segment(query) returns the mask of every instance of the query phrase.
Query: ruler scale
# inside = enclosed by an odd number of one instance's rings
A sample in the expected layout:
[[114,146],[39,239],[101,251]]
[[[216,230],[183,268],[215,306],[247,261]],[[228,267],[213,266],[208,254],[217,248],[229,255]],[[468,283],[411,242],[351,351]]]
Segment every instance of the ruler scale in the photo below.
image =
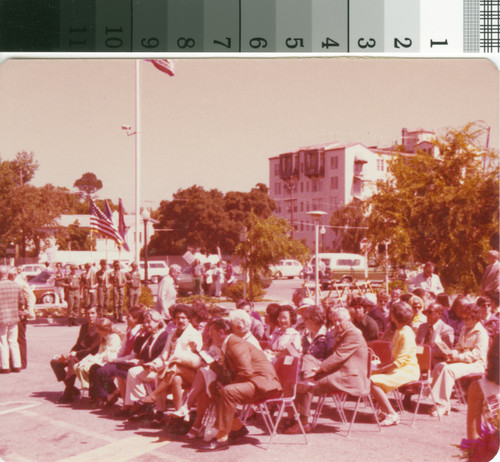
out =
[[142,52],[151,53],[174,52],[214,52],[345,53],[431,53],[448,54],[500,52],[500,0],[235,0],[43,0],[0,0],[0,52]]

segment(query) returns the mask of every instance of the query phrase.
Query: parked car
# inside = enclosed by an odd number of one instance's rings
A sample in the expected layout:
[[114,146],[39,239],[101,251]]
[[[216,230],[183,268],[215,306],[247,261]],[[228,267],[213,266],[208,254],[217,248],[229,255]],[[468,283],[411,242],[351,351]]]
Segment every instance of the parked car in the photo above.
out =
[[55,275],[53,272],[44,270],[30,280],[28,282],[36,297],[36,303],[49,304],[54,304],[56,300],[55,289]]
[[45,265],[41,264],[25,264],[20,266],[21,269],[21,273],[26,279],[28,281],[38,275],[43,271],[47,269],[46,268]]
[[[148,282],[155,284],[159,283],[160,280],[165,276],[169,274],[169,268],[167,264],[163,261],[148,261]],[[141,278],[144,282],[145,278],[145,262],[141,261],[139,266],[139,270],[141,275]]]
[[270,266],[271,273],[274,278],[278,278],[285,277],[291,279],[295,277],[300,277],[303,271],[303,267],[299,261],[292,259],[283,259],[276,265]]

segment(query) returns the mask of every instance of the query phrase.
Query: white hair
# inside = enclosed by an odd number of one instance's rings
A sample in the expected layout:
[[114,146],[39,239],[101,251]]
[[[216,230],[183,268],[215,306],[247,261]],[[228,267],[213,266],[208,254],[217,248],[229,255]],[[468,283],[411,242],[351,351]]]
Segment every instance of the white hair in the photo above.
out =
[[351,317],[349,311],[344,307],[337,307],[339,308],[335,308],[332,312],[335,317],[337,317],[342,320],[345,320],[349,319],[350,321]]
[[234,310],[229,313],[229,319],[231,323],[231,324],[236,325],[235,324],[239,323],[243,324],[243,327],[249,330],[251,325],[251,318],[249,314],[245,311],[240,309],[236,309],[238,310]]

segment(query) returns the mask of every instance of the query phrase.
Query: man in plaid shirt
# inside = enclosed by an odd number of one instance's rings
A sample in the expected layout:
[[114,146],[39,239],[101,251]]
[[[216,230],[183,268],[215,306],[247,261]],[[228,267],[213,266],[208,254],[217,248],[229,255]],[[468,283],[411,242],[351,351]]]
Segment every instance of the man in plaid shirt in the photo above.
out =
[[[21,372],[21,361],[18,340],[18,324],[20,319],[19,312],[22,308],[23,304],[22,288],[14,282],[8,279],[8,267],[4,266],[0,266],[0,361],[0,373],[17,372]],[[9,357],[12,357],[12,369],[9,368]]]

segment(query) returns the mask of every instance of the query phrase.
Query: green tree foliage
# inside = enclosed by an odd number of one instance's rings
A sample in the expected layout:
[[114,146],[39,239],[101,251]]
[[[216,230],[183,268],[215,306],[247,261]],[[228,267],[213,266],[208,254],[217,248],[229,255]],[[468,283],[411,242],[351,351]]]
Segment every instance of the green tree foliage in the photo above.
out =
[[[238,244],[236,252],[242,259],[244,271],[249,271],[250,277],[250,287],[253,286],[252,282],[258,274],[267,274],[270,265],[278,263],[280,259],[287,258],[294,258],[304,263],[308,260],[310,255],[309,250],[302,242],[289,237],[291,233],[291,226],[287,220],[271,216],[267,218],[260,218],[251,212],[250,219],[250,225],[248,230],[246,239]],[[249,297],[253,298],[251,292]]]
[[439,152],[436,156],[425,152],[415,154],[395,156],[389,167],[392,180],[378,185],[378,189],[368,202],[370,208],[369,223],[369,234],[371,242],[380,242],[390,238],[390,252],[393,263],[404,264],[411,262],[424,262],[428,260],[435,262],[444,284],[465,292],[475,290],[484,266],[484,256],[489,247],[491,237],[499,230],[499,203],[498,160],[496,154],[481,147],[480,142],[484,132],[475,124],[470,124],[459,130],[450,130],[442,137],[433,141]]
[[97,178],[95,174],[90,172],[86,172],[80,178],[75,181],[73,186],[79,190],[83,196],[89,196],[93,194],[98,190],[102,189],[103,185],[102,181]]
[[92,250],[95,246],[96,237],[91,235],[90,228],[81,228],[78,220],[74,220],[76,221],[66,228],[61,228],[59,232],[57,233],[56,244],[60,250]]
[[0,218],[0,252],[4,252],[6,247],[12,243],[19,244],[21,256],[26,256],[28,245],[32,246],[35,256],[39,252],[42,240],[46,237],[49,229],[56,227],[56,220],[64,208],[66,199],[61,189],[50,185],[39,188],[28,183],[33,177],[38,167],[33,154],[18,153],[14,161],[0,161],[0,207],[2,211]]
[[341,233],[340,242],[340,246],[334,250],[338,251],[354,253],[360,253],[360,242],[366,235],[366,229],[368,220],[365,214],[364,204],[361,200],[354,199],[351,203],[333,212],[331,216],[330,223],[332,226],[339,227],[344,227],[344,229],[337,229],[337,232]]
[[214,254],[218,246],[224,254],[232,254],[239,241],[239,237],[243,226],[249,226],[251,212],[260,217],[269,217],[275,207],[274,201],[269,198],[267,187],[263,184],[259,184],[248,193],[242,192],[229,192],[225,194],[216,189],[206,190],[202,187],[196,185],[176,192],[172,201],[162,201],[158,210],[153,216],[160,221],[156,227],[163,231],[157,232],[151,241],[150,246],[152,253],[161,254],[182,254],[191,246]]

